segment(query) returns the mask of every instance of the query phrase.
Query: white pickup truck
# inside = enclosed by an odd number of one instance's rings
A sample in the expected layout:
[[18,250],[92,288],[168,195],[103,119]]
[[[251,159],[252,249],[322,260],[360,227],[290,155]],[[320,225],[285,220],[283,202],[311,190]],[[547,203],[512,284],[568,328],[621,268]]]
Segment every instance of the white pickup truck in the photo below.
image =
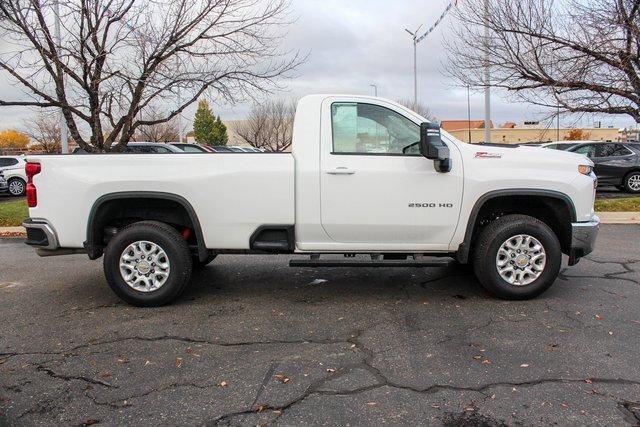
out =
[[359,96],[313,95],[299,100],[294,127],[292,153],[228,153],[149,155],[29,156],[27,160],[29,219],[25,222],[27,241],[42,256],[85,252],[91,260],[104,256],[104,269],[109,286],[127,303],[142,306],[157,306],[173,301],[188,284],[192,268],[212,261],[219,254],[309,254],[308,258],[294,257],[291,266],[323,267],[442,266],[447,262],[470,263],[481,284],[492,294],[506,299],[527,299],[543,293],[556,280],[564,252],[570,266],[592,250],[600,222],[593,209],[596,181],[591,161],[582,155],[533,147],[473,145],[460,142],[414,112],[386,99]]

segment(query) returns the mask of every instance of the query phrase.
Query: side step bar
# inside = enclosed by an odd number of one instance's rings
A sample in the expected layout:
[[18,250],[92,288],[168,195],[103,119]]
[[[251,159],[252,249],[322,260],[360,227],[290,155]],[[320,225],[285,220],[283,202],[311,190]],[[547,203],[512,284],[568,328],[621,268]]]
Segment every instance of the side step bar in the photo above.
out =
[[289,267],[415,267],[419,268],[428,267],[449,267],[454,261],[450,259],[414,260],[415,259],[397,260],[376,260],[354,259],[294,259],[289,262]]

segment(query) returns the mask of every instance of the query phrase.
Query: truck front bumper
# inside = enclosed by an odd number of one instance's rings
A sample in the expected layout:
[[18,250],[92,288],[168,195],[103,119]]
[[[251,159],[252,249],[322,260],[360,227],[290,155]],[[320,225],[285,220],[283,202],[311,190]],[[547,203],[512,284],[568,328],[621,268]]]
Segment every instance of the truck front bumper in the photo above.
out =
[[574,265],[578,262],[580,258],[592,252],[594,248],[600,224],[600,219],[595,215],[587,222],[579,222],[571,224],[572,230],[571,246],[569,256],[569,266]]

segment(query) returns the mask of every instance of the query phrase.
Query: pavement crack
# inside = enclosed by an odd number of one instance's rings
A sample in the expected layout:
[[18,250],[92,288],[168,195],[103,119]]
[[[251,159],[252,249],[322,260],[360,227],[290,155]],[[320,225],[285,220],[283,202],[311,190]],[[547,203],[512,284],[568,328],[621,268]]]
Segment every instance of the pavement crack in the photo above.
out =
[[77,380],[96,385],[99,385],[110,388],[118,388],[118,387],[108,383],[101,380],[79,375],[67,375],[58,373],[49,368],[45,367],[39,364],[36,369],[38,371],[43,372],[52,377],[58,379],[69,381]]

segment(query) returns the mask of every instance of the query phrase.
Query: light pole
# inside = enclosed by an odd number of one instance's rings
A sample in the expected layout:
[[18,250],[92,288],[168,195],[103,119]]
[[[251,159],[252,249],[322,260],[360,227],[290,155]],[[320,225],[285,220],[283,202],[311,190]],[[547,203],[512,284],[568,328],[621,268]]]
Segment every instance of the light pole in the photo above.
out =
[[470,86],[467,86],[467,100],[468,125],[468,143],[471,143],[471,117],[470,98]]
[[418,36],[418,32],[422,26],[422,25],[413,32],[407,29],[404,30],[412,36],[413,46],[413,51],[414,67],[413,65],[414,73],[414,109],[417,105],[417,52]]
[[484,137],[485,143],[491,143],[491,132],[490,128],[491,118],[491,100],[490,77],[489,54],[489,29],[488,25],[489,5],[489,0],[484,0],[484,31],[485,53],[485,68],[484,72],[485,84],[485,116]]
[[370,84],[370,86],[374,88],[374,96],[377,97],[378,95],[378,89],[376,84]]
[[[53,6],[55,18],[55,24],[54,28],[59,61],[62,61],[61,46],[61,26],[60,17],[59,0],[53,0]],[[61,106],[60,111],[60,123],[61,151],[62,154],[68,154],[69,150],[68,143],[68,131],[66,121]],[[64,72],[61,77],[64,82]]]

